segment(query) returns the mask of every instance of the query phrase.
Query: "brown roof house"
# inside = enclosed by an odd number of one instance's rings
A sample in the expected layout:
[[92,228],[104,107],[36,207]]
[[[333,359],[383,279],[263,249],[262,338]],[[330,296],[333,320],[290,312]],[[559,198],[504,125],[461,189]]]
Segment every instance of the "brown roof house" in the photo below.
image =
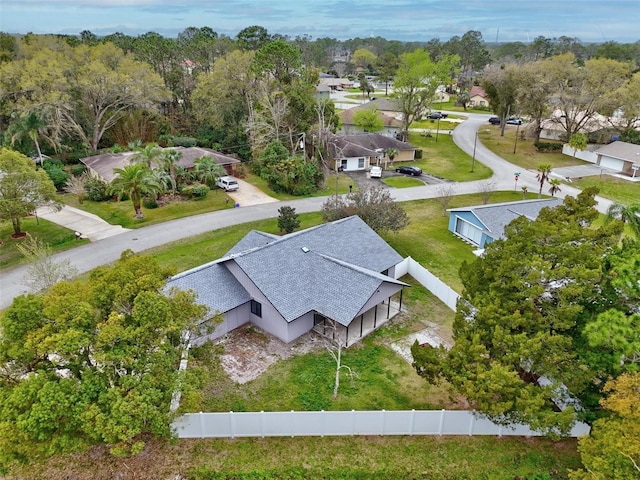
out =
[[612,169],[635,178],[640,178],[640,145],[619,141],[615,141],[598,149],[594,152],[597,156],[596,164],[606,168]]
[[395,148],[398,152],[393,161],[414,161],[417,147],[405,142],[400,141],[395,138],[377,133],[362,133],[364,134],[345,135],[341,136],[335,135],[329,139],[329,151],[333,161],[331,168],[346,171],[368,170],[373,165],[387,165],[390,160],[384,152],[391,148]]
[[487,94],[482,87],[478,86],[472,86],[472,87],[469,93],[469,106],[474,107],[486,107],[490,106],[489,98]]
[[[110,183],[116,176],[113,171],[116,168],[121,168],[130,164],[138,152],[124,152],[120,153],[109,153],[97,155],[80,159],[81,162],[85,164],[90,171],[104,180],[105,182]],[[210,149],[197,147],[169,147],[161,150],[177,150],[183,155],[177,164],[187,169],[193,168],[195,159],[205,156],[210,156],[219,164],[226,168],[228,173],[232,173],[236,165],[241,161]]]
[[222,320],[211,333],[209,321],[205,321],[192,335],[193,344],[199,344],[217,338],[248,322],[288,343],[313,329],[331,336],[345,346],[349,346],[384,323],[401,309],[403,287],[407,284],[395,279],[395,268],[403,258],[356,215],[286,235],[282,237],[252,230],[222,258],[179,274],[169,280],[167,287],[193,291],[196,295],[196,301],[207,306],[212,318],[215,313],[221,316]]
[[347,135],[366,133],[363,128],[356,125],[353,119],[354,115],[358,112],[367,109],[375,109],[378,117],[382,120],[383,126],[383,130],[376,132],[387,136],[395,137],[401,130],[402,123],[393,116],[384,113],[376,108],[371,106],[372,101],[371,102],[342,111],[338,114],[341,119],[341,133]]

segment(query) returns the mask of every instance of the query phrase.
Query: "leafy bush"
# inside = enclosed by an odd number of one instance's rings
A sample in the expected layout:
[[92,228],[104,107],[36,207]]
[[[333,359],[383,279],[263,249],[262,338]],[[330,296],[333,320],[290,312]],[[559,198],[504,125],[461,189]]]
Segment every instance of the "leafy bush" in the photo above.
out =
[[173,137],[171,142],[173,146],[191,147],[195,147],[197,144],[197,139],[192,137]]
[[73,176],[79,176],[83,174],[86,170],[86,166],[82,163],[78,163],[71,166],[70,171]]
[[547,142],[535,142],[534,145],[538,152],[552,152],[561,151],[563,147],[563,143]]
[[181,192],[184,195],[191,198],[202,198],[206,197],[210,189],[207,185],[197,183],[197,184],[190,185],[182,189]]
[[86,192],[87,190],[87,198],[92,201],[99,202],[107,200],[110,197],[107,192],[107,183],[97,178],[92,178],[86,182],[85,187]]
[[[69,176],[57,163],[49,162],[45,162],[44,169],[51,180],[54,184],[57,190],[62,191],[66,185]],[[58,161],[61,164],[62,163]]]
[[58,168],[62,169],[64,165],[62,161],[60,159],[54,158],[49,158],[43,161],[43,168],[46,170],[54,168]]
[[259,162],[255,162],[254,168],[259,168],[259,175],[267,181],[272,189],[277,192],[283,192],[298,196],[310,194],[316,190],[323,178],[323,174],[316,161],[307,159],[301,156],[290,156],[288,150],[279,142],[272,142],[262,153]]
[[415,152],[415,158],[416,160],[424,158],[423,157],[423,150],[421,149],[417,149]]
[[147,209],[154,209],[159,207],[159,206],[156,200],[152,198],[145,198],[143,201],[143,207]]

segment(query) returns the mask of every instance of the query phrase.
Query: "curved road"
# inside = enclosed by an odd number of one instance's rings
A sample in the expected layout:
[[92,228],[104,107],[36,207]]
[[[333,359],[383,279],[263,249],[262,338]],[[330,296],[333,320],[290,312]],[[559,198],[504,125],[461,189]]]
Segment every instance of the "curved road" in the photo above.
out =
[[[54,255],[54,261],[69,260],[73,266],[83,273],[102,265],[110,263],[118,259],[122,251],[128,249],[139,252],[174,241],[217,229],[261,219],[277,217],[282,202],[224,210],[183,218],[122,233]],[[508,162],[490,151],[478,140],[475,146],[475,160],[486,165],[494,171],[492,179],[495,183],[495,190],[508,190],[514,188],[514,172],[521,171],[518,187],[525,185],[532,191],[537,191],[539,187],[533,171],[526,171]],[[0,272],[0,310],[8,307],[16,296],[29,292],[23,282],[27,266],[19,266]],[[468,114],[469,119],[458,126],[453,133],[453,140],[459,147],[471,156],[474,152],[474,144],[477,130],[486,124],[490,115],[482,114]],[[392,197],[398,201],[406,201],[438,197],[438,185],[423,186],[392,190]],[[316,197],[285,202],[299,213],[319,211],[327,197]],[[477,193],[486,180],[456,184],[456,194]],[[579,193],[578,189],[563,185],[560,196],[571,195],[575,196]],[[601,212],[605,212],[611,202],[598,197],[598,207]],[[212,260],[204,257],[202,263]]]

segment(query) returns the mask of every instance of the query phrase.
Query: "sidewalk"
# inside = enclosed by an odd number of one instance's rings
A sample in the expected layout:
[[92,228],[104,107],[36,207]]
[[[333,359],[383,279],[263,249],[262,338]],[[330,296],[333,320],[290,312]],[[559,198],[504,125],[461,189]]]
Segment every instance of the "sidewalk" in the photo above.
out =
[[83,238],[87,238],[93,242],[125,232],[129,230],[117,225],[112,225],[95,215],[70,206],[65,205],[60,211],[56,211],[48,207],[38,208],[37,213],[38,217],[42,218],[75,231],[81,234]]

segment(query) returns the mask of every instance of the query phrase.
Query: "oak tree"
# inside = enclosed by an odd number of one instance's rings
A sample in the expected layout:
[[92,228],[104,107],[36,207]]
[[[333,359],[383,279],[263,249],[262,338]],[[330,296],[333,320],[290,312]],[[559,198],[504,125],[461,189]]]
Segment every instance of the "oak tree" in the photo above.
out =
[[126,251],[113,266],[97,268],[86,281],[60,282],[43,296],[29,295],[17,297],[0,318],[3,335],[0,340],[0,464],[6,466],[15,461],[25,461],[59,452],[76,450],[92,444],[107,444],[115,454],[141,451],[146,435],[169,436],[172,416],[169,410],[172,394],[180,386],[179,362],[189,337],[184,334],[205,316],[206,308],[195,303],[193,294],[182,291],[165,291],[166,281],[170,273],[151,259]]

